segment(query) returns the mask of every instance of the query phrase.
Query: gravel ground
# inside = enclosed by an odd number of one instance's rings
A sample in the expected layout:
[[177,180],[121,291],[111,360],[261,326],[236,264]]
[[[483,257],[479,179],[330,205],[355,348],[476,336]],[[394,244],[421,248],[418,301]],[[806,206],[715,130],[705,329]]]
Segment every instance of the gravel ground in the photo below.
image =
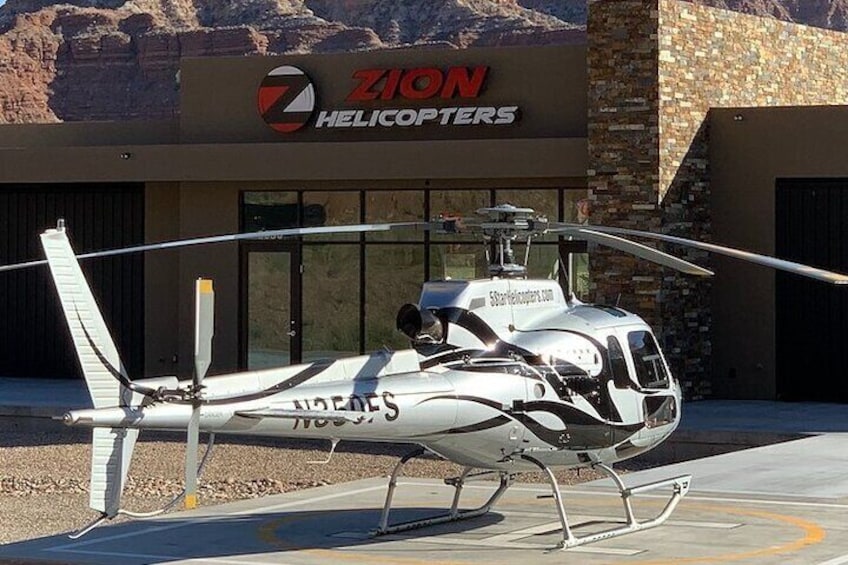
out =
[[[71,531],[87,523],[95,515],[88,507],[88,487],[90,459],[89,431],[47,425],[46,429],[20,430],[7,418],[0,418],[0,544]],[[328,465],[310,465],[307,461],[325,459],[329,443],[279,440],[240,441],[229,438],[216,439],[217,443],[201,481],[199,492],[201,506],[372,477],[389,475],[399,456],[409,451],[409,446],[342,443]],[[123,500],[123,507],[137,511],[149,511],[160,507],[182,490],[184,444],[181,437],[174,434],[142,433],[134,456]],[[417,458],[405,467],[405,476],[438,477],[456,476],[459,466],[433,458]],[[572,484],[601,477],[595,470],[577,472],[562,470],[556,472],[561,484]],[[522,482],[538,482],[544,480],[540,472],[519,476]]]

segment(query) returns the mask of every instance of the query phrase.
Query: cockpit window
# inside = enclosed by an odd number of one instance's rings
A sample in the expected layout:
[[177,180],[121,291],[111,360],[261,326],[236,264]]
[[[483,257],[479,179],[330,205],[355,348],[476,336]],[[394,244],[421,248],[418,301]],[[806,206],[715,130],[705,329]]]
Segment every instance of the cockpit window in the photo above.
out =
[[631,382],[623,350],[617,338],[613,336],[609,336],[607,341],[609,361],[614,384],[618,388],[630,388]]
[[628,333],[628,342],[633,358],[637,379],[641,386],[647,388],[668,388],[670,379],[660,355],[658,347],[652,335],[646,331],[636,331]]

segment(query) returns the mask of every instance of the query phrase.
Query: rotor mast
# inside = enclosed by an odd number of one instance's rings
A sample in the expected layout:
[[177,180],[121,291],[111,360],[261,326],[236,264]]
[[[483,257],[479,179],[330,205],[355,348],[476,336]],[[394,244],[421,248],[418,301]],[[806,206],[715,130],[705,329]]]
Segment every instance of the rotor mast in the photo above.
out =
[[[546,217],[536,215],[534,210],[530,208],[519,208],[509,204],[503,204],[493,207],[481,208],[477,210],[477,214],[484,217],[479,226],[482,232],[484,242],[486,246],[486,256],[489,275],[493,277],[516,278],[526,278],[530,246],[533,238],[543,234],[548,230],[549,223]],[[523,239],[526,246],[523,264],[516,262],[512,244],[519,238]],[[495,244],[495,258],[491,257],[490,244]]]

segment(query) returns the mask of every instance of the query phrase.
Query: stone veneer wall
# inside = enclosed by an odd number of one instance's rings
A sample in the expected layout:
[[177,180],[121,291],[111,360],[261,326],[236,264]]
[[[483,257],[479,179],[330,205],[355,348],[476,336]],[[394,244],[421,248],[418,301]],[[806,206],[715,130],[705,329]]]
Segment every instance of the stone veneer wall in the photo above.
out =
[[[707,112],[712,107],[848,104],[848,34],[818,29],[716,9],[677,0],[591,0],[589,14],[589,184],[595,203],[592,222],[665,232],[709,241],[711,234]],[[710,394],[709,282],[679,276],[615,254],[604,252],[593,254],[592,267],[597,301],[611,303],[622,297],[621,304],[643,315],[659,332],[673,369],[687,386],[689,396],[697,397]],[[708,262],[703,253],[669,249],[701,264]]]
[[660,195],[664,196],[675,182],[700,179],[703,175],[699,173],[683,178],[686,158],[710,107],[743,107],[817,105],[848,105],[848,34],[757,17],[675,0],[660,0],[659,22],[660,152]]

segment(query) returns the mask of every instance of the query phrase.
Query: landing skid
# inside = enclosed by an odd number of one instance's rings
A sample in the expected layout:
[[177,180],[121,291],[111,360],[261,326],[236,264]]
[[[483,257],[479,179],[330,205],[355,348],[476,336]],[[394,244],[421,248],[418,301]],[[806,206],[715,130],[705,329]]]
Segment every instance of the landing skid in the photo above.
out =
[[[665,522],[688,491],[692,475],[685,475],[681,476],[628,488],[623,482],[618,474],[610,467],[601,463],[596,463],[593,467],[601,470],[607,474],[614,482],[619,491],[624,507],[626,523],[624,526],[607,530],[582,537],[575,536],[569,525],[557,481],[550,468],[531,456],[521,455],[522,459],[534,464],[546,474],[552,489],[559,517],[562,524],[563,540],[558,544],[558,548],[567,549],[617,537],[656,527]],[[672,486],[672,493],[662,512],[650,520],[640,521],[635,517],[630,500],[630,496],[665,487]]]
[[[530,455],[522,454],[521,458],[533,464],[546,474],[551,487],[562,529],[563,536],[557,547],[567,549],[653,528],[663,524],[671,515],[682,498],[687,494],[692,476],[690,474],[628,488],[617,473],[606,464],[597,463],[592,466],[607,474],[614,482],[622,499],[625,515],[625,525],[582,537],[576,536],[569,525],[558,482],[549,467]],[[486,471],[472,474],[473,468],[467,466],[458,477],[444,480],[446,484],[454,487],[455,491],[450,511],[446,514],[425,519],[389,524],[389,516],[398,478],[405,464],[425,451],[422,447],[402,457],[395,467],[389,481],[387,493],[378,528],[371,533],[374,537],[478,517],[487,513],[498,501],[513,482],[514,475],[506,472]],[[459,503],[462,490],[467,480],[497,473],[500,479],[499,486],[487,501],[479,508],[459,511]],[[662,511],[652,519],[639,521],[634,514],[630,499],[634,495],[639,494],[668,486],[672,487],[672,493]]]
[[[472,467],[465,467],[460,476],[453,478],[445,479],[445,483],[454,487],[455,491],[450,510],[447,514],[426,519],[410,521],[389,525],[389,515],[393,497],[397,484],[397,480],[403,467],[407,462],[423,453],[425,449],[419,448],[404,456],[395,467],[390,478],[387,494],[378,528],[371,533],[373,537],[401,532],[434,525],[464,520],[487,514],[513,482],[513,475],[505,472],[494,472],[486,471],[474,474]],[[490,474],[499,474],[500,483],[497,489],[487,501],[479,508],[467,510],[459,510],[459,502],[463,487],[467,480]]]

